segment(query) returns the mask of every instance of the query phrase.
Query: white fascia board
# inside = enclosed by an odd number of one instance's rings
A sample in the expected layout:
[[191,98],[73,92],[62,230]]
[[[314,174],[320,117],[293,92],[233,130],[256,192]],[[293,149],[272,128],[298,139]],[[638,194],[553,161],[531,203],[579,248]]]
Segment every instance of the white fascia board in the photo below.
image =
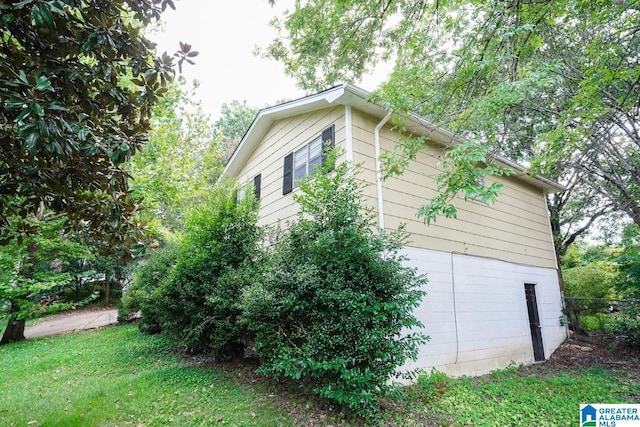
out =
[[255,118],[228,162],[222,174],[221,178],[227,176],[232,177],[236,177],[238,172],[245,163],[257,145],[274,121],[288,117],[328,107],[333,104],[341,104],[340,99],[344,94],[346,85],[343,84],[319,93],[281,104],[263,109],[259,111]]
[[[271,107],[260,110],[227,164],[222,174],[221,178],[226,176],[235,177],[273,122],[277,120],[335,105],[348,105],[380,119],[386,116],[388,112],[383,106],[370,102],[370,92],[348,83],[339,85],[318,93]],[[464,141],[449,130],[441,127],[418,115],[411,113],[407,118],[410,122],[407,129],[430,137],[434,143],[446,146]],[[517,172],[515,177],[542,189],[546,193],[553,193],[567,190],[565,187],[542,176],[532,176],[527,172],[525,167],[505,158],[498,156],[495,160]]]

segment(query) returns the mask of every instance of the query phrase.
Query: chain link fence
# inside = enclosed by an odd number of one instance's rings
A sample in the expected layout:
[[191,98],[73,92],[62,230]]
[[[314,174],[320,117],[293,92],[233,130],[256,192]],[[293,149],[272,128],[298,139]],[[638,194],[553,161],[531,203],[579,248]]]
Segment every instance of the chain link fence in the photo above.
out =
[[622,299],[614,298],[564,297],[565,305],[564,310],[565,320],[576,338],[587,336],[591,333],[596,332],[606,333],[619,338],[635,346],[640,346],[640,300],[631,298]]

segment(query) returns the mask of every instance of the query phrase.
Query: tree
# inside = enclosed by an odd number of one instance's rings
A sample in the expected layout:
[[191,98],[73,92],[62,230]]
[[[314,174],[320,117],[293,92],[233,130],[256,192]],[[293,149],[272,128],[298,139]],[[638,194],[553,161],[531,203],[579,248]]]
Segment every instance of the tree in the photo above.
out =
[[[144,25],[158,18],[167,5],[173,6],[171,0],[85,1],[64,1],[3,3],[0,7],[2,18],[0,49],[0,97],[3,107],[0,154],[3,160],[0,171],[0,234],[5,235],[8,215],[15,213],[23,217],[34,214],[41,202],[48,209],[66,214],[72,222],[87,222],[98,234],[106,229],[116,238],[123,235],[136,206],[127,183],[127,174],[121,166],[142,146],[148,128],[151,109],[165,89],[161,87],[172,77],[174,61],[168,54],[154,59],[151,43],[143,36]],[[188,46],[183,44],[183,55],[193,55]],[[134,84],[123,84],[127,78]]]
[[247,131],[252,123],[259,109],[247,105],[247,101],[242,101],[234,100],[229,103],[223,103],[221,109],[220,116],[214,124],[214,129],[217,133],[221,134],[225,142],[226,146],[224,157],[225,161],[229,159],[244,135]]
[[52,313],[84,304],[98,297],[94,292],[81,299],[72,302],[62,296],[67,289],[78,285],[85,279],[93,275],[91,263],[95,256],[89,247],[83,244],[77,237],[64,232],[66,218],[41,211],[34,217],[29,217],[24,220],[15,216],[8,220],[13,224],[22,224],[27,221],[31,227],[28,232],[14,228],[14,232],[5,244],[0,247],[0,318],[9,318],[7,328],[0,340],[0,344],[24,339],[24,320],[37,317],[45,313]]
[[[78,0],[27,1],[0,3],[0,101],[3,111],[0,123],[0,238],[6,244],[17,234],[38,233],[31,219],[38,213],[50,212],[66,216],[65,229],[82,227],[105,247],[119,246],[124,251],[136,241],[135,226],[132,219],[137,207],[128,184],[128,176],[123,166],[145,141],[151,109],[165,90],[163,86],[172,78],[175,58],[180,64],[196,55],[187,44],[181,43],[181,50],[172,57],[167,54],[155,59],[152,43],[143,36],[144,26],[159,18],[166,6],[174,8],[172,0]],[[24,319],[12,318],[10,335],[17,339],[23,338]],[[26,245],[28,263],[35,262],[38,246]]]
[[158,230],[178,231],[183,229],[183,219],[188,208],[202,200],[203,196],[218,179],[224,166],[223,153],[225,148],[222,137],[214,135],[209,114],[204,113],[200,102],[192,100],[199,84],[195,81],[190,88],[184,78],[180,77],[168,85],[167,92],[153,108],[148,139],[143,150],[136,153],[130,161],[128,168],[132,178],[130,185],[135,195],[143,200],[142,205],[144,209],[142,215],[149,227],[157,234]]
[[621,242],[622,250],[614,260],[618,267],[620,274],[620,279],[617,284],[617,289],[622,296],[638,299],[640,299],[640,227],[634,223],[626,226],[623,232]]
[[[273,22],[281,35],[267,47],[266,54],[283,62],[287,73],[296,77],[303,88],[325,87],[340,80],[355,81],[382,60],[394,60],[393,72],[375,95],[397,113],[415,112],[451,129],[459,136],[481,144],[489,161],[493,154],[502,154],[530,164],[533,173],[551,173],[552,178],[563,180],[577,172],[579,179],[574,194],[590,192],[604,201],[592,214],[603,215],[612,207],[626,213],[635,223],[640,223],[640,136],[636,120],[640,96],[640,59],[636,53],[640,42],[640,10],[636,2],[607,0],[594,3],[572,0],[545,2],[524,0],[492,1],[426,1],[403,0],[351,2],[311,0],[297,3],[293,12]],[[464,179],[444,187],[445,201],[473,186],[474,179]],[[442,206],[430,204],[441,214],[456,214]],[[451,161],[449,174],[456,174],[456,163]],[[558,200],[557,207],[564,209],[566,201]],[[407,146],[409,154],[421,145]]]

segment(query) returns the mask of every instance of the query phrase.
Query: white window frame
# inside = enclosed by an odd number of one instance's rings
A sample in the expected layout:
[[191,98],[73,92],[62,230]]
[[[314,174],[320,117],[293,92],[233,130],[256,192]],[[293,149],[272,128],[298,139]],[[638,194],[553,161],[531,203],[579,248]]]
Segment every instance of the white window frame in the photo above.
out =
[[[322,135],[319,135],[313,139],[302,147],[294,152],[293,157],[293,188],[299,187],[300,183],[313,173],[318,166],[322,164],[323,152],[323,146]],[[304,166],[304,174],[299,174],[297,169],[302,169]]]

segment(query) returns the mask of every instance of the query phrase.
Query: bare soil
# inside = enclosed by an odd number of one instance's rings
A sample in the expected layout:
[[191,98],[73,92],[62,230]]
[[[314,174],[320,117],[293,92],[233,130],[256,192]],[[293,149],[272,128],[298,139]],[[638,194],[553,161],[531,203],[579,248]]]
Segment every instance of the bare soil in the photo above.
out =
[[570,337],[557,349],[547,361],[522,368],[518,371],[524,375],[537,374],[551,374],[582,369],[597,368],[620,371],[625,371],[629,378],[636,381],[640,381],[640,348],[629,347],[621,341],[610,335],[593,333],[588,336],[577,339]]

